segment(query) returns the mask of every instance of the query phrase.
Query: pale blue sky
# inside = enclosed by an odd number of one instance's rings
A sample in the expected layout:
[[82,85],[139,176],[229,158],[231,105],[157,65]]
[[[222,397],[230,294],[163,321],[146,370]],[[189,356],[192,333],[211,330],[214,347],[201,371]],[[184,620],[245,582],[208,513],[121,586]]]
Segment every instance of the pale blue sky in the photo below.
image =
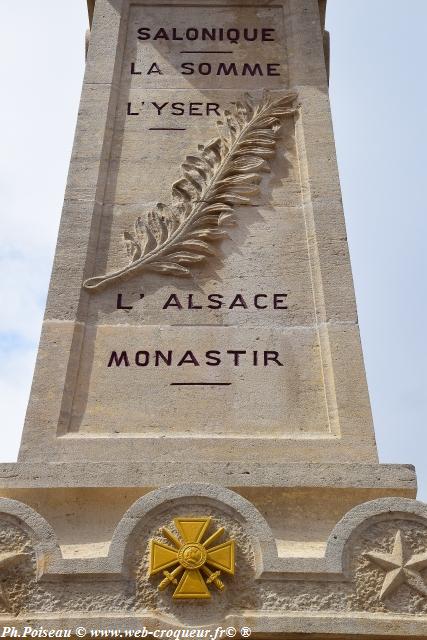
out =
[[[427,414],[426,261],[425,151],[427,147],[426,122],[426,84],[427,0],[329,0],[327,23],[331,32],[332,50],[331,97],[342,187],[364,352],[381,462],[415,463],[420,485],[419,497],[427,499]],[[84,35],[87,21],[85,1],[22,0],[3,5],[0,29],[0,65],[3,93],[0,103],[2,151],[0,158],[0,294],[3,300],[0,321],[0,400],[2,408],[2,429],[0,461],[15,461],[28,397],[68,167],[84,65]]]

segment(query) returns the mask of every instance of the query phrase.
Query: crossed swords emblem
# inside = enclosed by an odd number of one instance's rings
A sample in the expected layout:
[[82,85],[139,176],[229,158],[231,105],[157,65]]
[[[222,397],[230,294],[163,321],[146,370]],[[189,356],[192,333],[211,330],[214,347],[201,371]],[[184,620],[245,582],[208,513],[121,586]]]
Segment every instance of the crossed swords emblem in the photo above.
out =
[[162,534],[173,546],[154,540],[150,540],[150,556],[149,575],[152,576],[162,572],[164,578],[157,587],[161,592],[173,583],[176,587],[172,597],[176,599],[211,598],[208,586],[212,584],[221,592],[226,587],[220,578],[222,572],[234,576],[235,568],[235,541],[231,539],[218,545],[212,546],[224,534],[224,528],[220,527],[207,538],[203,540],[212,522],[212,517],[201,517],[199,518],[174,518],[174,524],[180,538],[176,536],[167,528],[161,528]]

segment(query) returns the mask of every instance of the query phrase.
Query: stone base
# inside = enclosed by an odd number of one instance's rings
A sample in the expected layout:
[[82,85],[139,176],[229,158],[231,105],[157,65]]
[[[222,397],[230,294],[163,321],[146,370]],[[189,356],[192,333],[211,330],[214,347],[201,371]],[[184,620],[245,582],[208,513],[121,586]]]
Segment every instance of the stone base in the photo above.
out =
[[[415,501],[416,485],[414,467],[393,465],[291,464],[264,466],[254,464],[208,467],[201,462],[188,469],[173,464],[166,469],[140,467],[136,464],[0,464],[0,625],[18,628],[42,626],[47,629],[116,629],[123,632],[143,628],[155,629],[251,627],[254,634],[286,637],[376,637],[427,637],[427,506]],[[162,526],[174,531],[174,517],[212,517],[212,528],[225,527],[224,537],[236,540],[236,575],[222,574],[223,592],[208,584],[211,597],[203,600],[173,600],[174,585],[158,591],[163,574],[148,577],[149,540],[154,539],[168,543],[162,536]]]

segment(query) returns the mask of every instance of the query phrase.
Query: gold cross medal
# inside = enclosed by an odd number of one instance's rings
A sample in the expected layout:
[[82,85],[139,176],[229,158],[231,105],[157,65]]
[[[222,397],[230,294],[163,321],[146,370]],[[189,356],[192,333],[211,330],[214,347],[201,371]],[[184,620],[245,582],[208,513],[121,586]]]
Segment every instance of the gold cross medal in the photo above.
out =
[[174,524],[181,538],[177,538],[173,533],[166,528],[162,528],[162,535],[172,543],[173,547],[156,540],[150,540],[150,560],[149,573],[150,577],[162,572],[164,576],[158,587],[161,592],[171,584],[177,585],[173,594],[173,599],[193,599],[210,598],[211,594],[208,587],[212,583],[218,590],[223,591],[225,586],[220,578],[221,572],[234,576],[235,568],[235,540],[229,540],[216,546],[212,546],[224,532],[224,527],[219,528],[203,542],[202,541],[212,521],[210,517],[198,518],[174,518]]

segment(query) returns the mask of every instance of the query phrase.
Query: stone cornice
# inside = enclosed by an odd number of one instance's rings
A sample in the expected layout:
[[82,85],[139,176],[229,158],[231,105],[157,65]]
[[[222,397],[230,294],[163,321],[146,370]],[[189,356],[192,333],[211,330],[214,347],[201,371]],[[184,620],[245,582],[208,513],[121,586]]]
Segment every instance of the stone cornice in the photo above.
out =
[[[233,488],[246,486],[281,487],[293,488],[297,487],[316,488],[394,490],[407,497],[415,497],[417,488],[415,470],[411,465],[375,464],[358,464],[272,463],[267,467],[263,464],[253,462],[229,464],[225,462],[212,464],[202,460],[190,467],[178,466],[173,475],[176,482],[195,481],[203,475],[206,481]],[[161,486],[166,482],[165,470],[157,464],[149,465],[145,460],[143,473],[140,463],[128,461],[116,464],[99,462],[85,463],[10,463],[0,464],[0,480],[3,488],[24,488],[81,487],[79,488]]]

